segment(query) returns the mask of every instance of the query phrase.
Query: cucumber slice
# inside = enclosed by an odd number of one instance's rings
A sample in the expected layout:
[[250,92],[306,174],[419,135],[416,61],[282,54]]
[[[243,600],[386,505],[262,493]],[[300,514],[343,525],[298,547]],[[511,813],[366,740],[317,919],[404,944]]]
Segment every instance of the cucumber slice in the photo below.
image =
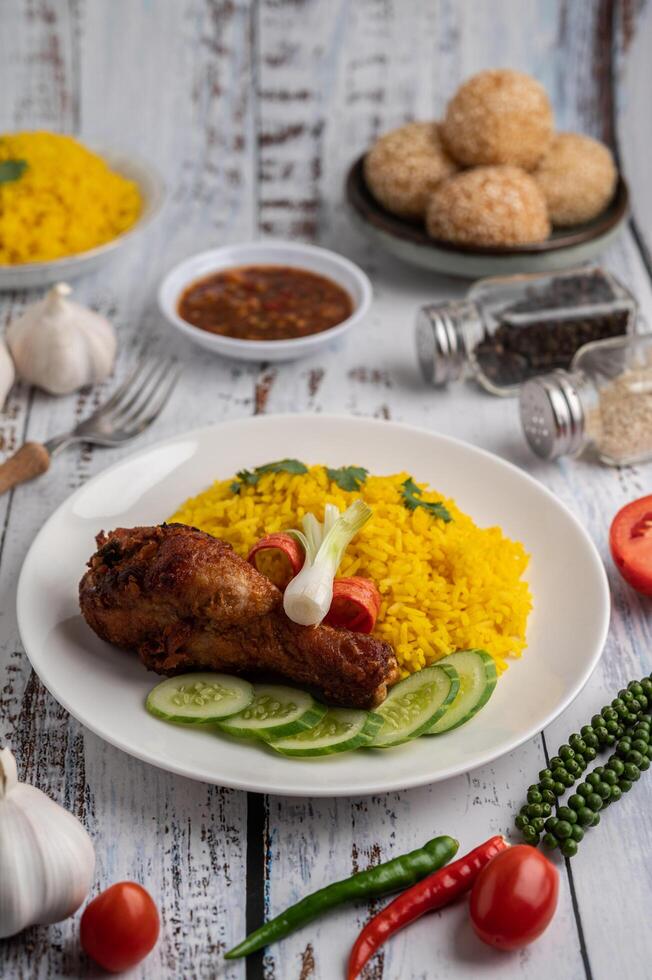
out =
[[238,677],[219,673],[205,672],[203,673],[192,673],[171,677],[158,684],[149,694],[146,701],[146,708],[151,714],[168,721],[186,724],[211,724],[243,710],[253,699],[253,685]]
[[384,748],[394,746],[415,738],[431,728],[434,723],[442,717],[454,699],[459,688],[459,680],[455,669],[451,666],[442,666],[438,663],[413,674],[391,688],[385,701],[375,710],[383,718],[383,725],[373,741],[373,747]]
[[444,716],[428,729],[427,735],[437,735],[455,728],[469,721],[488,701],[496,685],[497,677],[495,663],[489,654],[481,650],[466,650],[454,652],[438,662],[441,666],[448,665],[453,666],[459,674],[460,686],[457,697]]
[[270,684],[255,684],[252,702],[245,708],[218,725],[222,731],[238,737],[260,738],[266,740],[294,735],[300,732],[314,728],[328,712],[327,706],[317,703],[309,693],[286,686]]
[[382,719],[375,713],[355,709],[329,708],[326,714],[318,724],[310,730],[301,732],[297,735],[268,742],[272,748],[284,755],[292,757],[317,757],[352,750],[370,743],[382,724]]

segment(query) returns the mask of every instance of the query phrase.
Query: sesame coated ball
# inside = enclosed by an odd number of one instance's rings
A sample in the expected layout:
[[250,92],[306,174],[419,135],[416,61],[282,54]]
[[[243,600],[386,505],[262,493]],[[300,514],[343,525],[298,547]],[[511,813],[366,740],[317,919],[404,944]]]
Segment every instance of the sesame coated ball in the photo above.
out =
[[553,113],[545,90],[535,79],[523,73],[509,69],[495,69],[478,73],[463,84],[448,105],[441,132],[444,144],[452,157],[460,164],[466,166],[504,164],[519,166],[526,170],[533,170],[548,148],[553,132]]
[[507,246],[544,241],[551,232],[544,198],[533,178],[520,168],[508,166],[491,166],[472,169],[450,177],[439,185],[430,197],[426,214],[427,232],[435,239],[474,246]]
[[389,211],[401,217],[423,218],[428,197],[441,180],[456,171],[456,166],[442,146],[438,124],[434,122],[411,122],[380,137],[367,154],[364,161],[364,173],[368,188],[379,203]]
[[602,212],[612,198],[617,180],[617,170],[610,150],[602,143],[589,137],[573,133],[560,133],[554,137],[550,147],[533,174],[546,200],[550,217],[554,225],[565,226],[580,224],[590,220]]

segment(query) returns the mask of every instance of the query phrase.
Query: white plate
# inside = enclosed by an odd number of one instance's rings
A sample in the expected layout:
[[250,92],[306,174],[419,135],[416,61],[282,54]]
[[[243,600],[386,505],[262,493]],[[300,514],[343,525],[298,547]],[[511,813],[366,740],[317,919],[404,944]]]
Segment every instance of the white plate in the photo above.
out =
[[[394,423],[354,418],[298,415],[250,418],[196,430],[145,449],[104,471],[74,493],[51,517],[35,539],[25,561],[18,586],[18,624],[29,659],[46,687],[69,712],[102,738],[134,756],[170,771],[212,783],[261,792],[306,796],[363,795],[431,783],[472,769],[513,749],[546,726],[573,700],[589,677],[600,657],[609,622],[609,594],[605,572],[595,547],[579,523],[551,493],[511,464],[462,442]],[[100,529],[162,522],[185,499],[218,478],[289,455],[310,463],[359,464],[380,475],[405,470],[451,497],[481,525],[501,525],[507,534],[522,541],[532,556],[528,575],[534,598],[526,652],[500,679],[491,701],[472,722],[443,736],[419,740],[391,750],[355,752],[312,761],[284,759],[259,746],[161,722],[146,713],[142,702],[157,678],[143,669],[136,656],[109,646],[94,635],[78,613],[77,586]]]
[[115,255],[120,248],[136,234],[143,230],[160,210],[164,196],[164,187],[162,179],[151,165],[136,157],[119,152],[92,148],[106,161],[109,166],[124,177],[137,182],[143,203],[142,211],[136,222],[123,233],[103,244],[89,250],[54,260],[13,265],[0,265],[0,290],[34,288],[61,281],[67,281],[94,271]]
[[[163,278],[158,295],[159,307],[170,324],[196,345],[221,356],[249,361],[288,361],[311,355],[330,344],[362,321],[368,312],[372,296],[370,279],[357,265],[334,251],[302,243],[271,240],[264,240],[225,246],[199,253],[178,264]],[[277,265],[303,269],[332,279],[351,296],[353,311],[347,319],[329,329],[298,338],[272,341],[240,339],[213,333],[199,328],[184,320],[178,313],[179,299],[187,287],[197,280],[219,271],[247,265]]]

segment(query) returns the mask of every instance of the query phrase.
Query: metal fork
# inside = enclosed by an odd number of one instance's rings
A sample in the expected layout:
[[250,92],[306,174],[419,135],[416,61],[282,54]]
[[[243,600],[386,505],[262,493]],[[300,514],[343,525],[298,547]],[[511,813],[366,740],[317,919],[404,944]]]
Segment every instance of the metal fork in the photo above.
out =
[[0,494],[19,484],[35,478],[48,470],[52,458],[73,442],[85,442],[107,447],[118,446],[137,436],[153,423],[164,407],[181,373],[181,369],[174,360],[153,357],[141,360],[126,380],[105,403],[68,433],[53,438],[44,443],[28,442],[0,466]]

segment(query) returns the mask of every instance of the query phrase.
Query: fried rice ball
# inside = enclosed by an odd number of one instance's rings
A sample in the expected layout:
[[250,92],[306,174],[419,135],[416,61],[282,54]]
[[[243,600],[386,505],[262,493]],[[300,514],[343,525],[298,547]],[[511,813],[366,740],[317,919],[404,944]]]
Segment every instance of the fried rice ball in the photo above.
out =
[[521,167],[528,171],[534,169],[548,148],[553,134],[553,113],[546,93],[540,83],[526,74],[510,69],[496,69],[480,72],[462,84],[448,105],[441,132],[444,144],[451,156],[460,164],[466,166],[507,164]]
[[560,133],[554,137],[550,147],[533,174],[546,200],[549,214],[553,224],[559,226],[569,226],[587,222],[602,212],[613,196],[617,179],[617,171],[611,152],[603,143],[583,135],[572,133]]
[[433,238],[450,242],[475,246],[507,246],[544,241],[550,233],[550,225],[544,198],[533,178],[522,169],[510,166],[489,166],[467,170],[447,179],[436,188],[429,200],[426,213],[426,229]]
[[441,180],[455,172],[457,168],[442,146],[438,124],[434,122],[411,122],[380,137],[366,155],[364,162],[364,174],[368,188],[379,203],[389,211],[401,217],[423,218],[428,197]]

